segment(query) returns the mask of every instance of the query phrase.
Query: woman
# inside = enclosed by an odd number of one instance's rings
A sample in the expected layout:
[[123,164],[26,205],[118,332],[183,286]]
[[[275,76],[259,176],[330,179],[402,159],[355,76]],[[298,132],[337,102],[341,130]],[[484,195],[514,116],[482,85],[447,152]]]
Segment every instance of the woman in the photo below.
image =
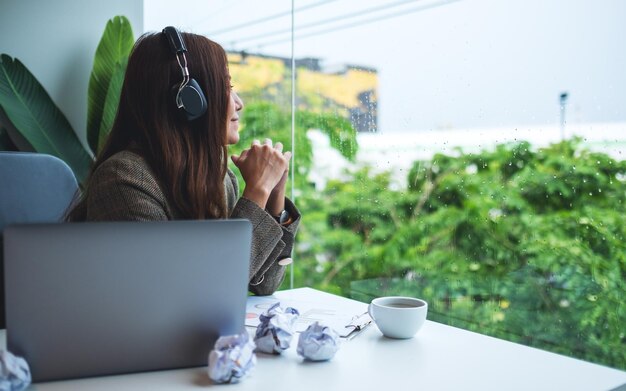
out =
[[[227,168],[227,145],[238,143],[239,114],[244,104],[231,87],[226,55],[222,47],[203,36],[181,33],[184,51],[173,48],[165,29],[163,33],[147,33],[138,39],[129,58],[116,118],[107,141],[95,161],[85,191],[68,214],[67,221],[148,221],[182,219],[210,219],[241,218],[249,219],[253,226],[249,281],[249,288],[254,294],[272,294],[282,281],[291,252],[300,216],[299,212],[285,196],[285,190],[290,152],[282,153],[282,144],[266,140],[263,144],[255,140],[250,148],[231,158],[241,173],[246,185],[240,199],[236,176]],[[190,120],[185,108],[180,108],[180,88],[190,83],[189,77],[195,79],[207,102],[205,110],[198,118]]]

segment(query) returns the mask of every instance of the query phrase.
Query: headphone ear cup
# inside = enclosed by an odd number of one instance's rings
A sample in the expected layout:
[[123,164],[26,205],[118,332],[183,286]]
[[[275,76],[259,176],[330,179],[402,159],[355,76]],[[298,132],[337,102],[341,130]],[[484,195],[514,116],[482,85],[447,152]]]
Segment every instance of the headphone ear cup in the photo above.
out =
[[207,100],[201,88],[195,79],[190,79],[186,86],[177,94],[182,104],[188,120],[191,121],[197,119],[205,113],[207,109]]

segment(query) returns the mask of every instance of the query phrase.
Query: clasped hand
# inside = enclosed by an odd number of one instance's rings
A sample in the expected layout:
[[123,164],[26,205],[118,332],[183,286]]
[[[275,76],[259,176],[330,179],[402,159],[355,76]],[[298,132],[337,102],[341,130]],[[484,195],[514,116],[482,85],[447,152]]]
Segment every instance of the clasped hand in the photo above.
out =
[[282,143],[278,142],[273,146],[271,139],[266,139],[262,145],[258,140],[254,140],[250,148],[243,151],[239,156],[232,154],[231,159],[241,173],[246,185],[243,194],[243,196],[258,204],[262,208],[266,208],[266,204],[269,211],[274,214],[280,212],[284,206],[284,199],[285,185],[288,174],[289,165],[289,161],[291,157],[291,152],[282,153],[283,147]]

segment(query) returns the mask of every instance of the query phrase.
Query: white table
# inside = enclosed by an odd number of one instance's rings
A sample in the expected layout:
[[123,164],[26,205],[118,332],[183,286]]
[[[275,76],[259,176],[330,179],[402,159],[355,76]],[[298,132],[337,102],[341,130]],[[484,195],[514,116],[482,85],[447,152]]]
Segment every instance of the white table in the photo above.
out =
[[[271,391],[294,390],[473,390],[610,390],[626,384],[626,372],[543,351],[433,322],[427,321],[416,337],[409,340],[392,340],[383,337],[375,326],[370,326],[353,339],[345,342],[332,361],[320,363],[305,362],[295,353],[295,340],[290,349],[280,356],[258,355],[258,362],[254,373],[240,384],[224,386],[211,385],[204,368],[195,368],[35,384],[30,389],[44,391],[65,390],[197,390],[208,387],[221,387],[225,390],[267,390]],[[338,300],[336,296],[306,288],[289,291],[278,292],[277,297]],[[6,346],[4,330],[0,334],[2,347]]]

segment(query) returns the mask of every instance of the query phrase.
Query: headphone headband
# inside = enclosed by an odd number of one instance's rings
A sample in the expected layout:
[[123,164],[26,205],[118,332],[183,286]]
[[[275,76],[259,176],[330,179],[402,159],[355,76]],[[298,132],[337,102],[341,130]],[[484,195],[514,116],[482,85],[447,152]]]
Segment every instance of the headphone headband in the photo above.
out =
[[187,52],[187,48],[180,32],[176,28],[172,26],[168,26],[163,29],[162,32],[166,37],[173,53],[177,55],[183,52]]

